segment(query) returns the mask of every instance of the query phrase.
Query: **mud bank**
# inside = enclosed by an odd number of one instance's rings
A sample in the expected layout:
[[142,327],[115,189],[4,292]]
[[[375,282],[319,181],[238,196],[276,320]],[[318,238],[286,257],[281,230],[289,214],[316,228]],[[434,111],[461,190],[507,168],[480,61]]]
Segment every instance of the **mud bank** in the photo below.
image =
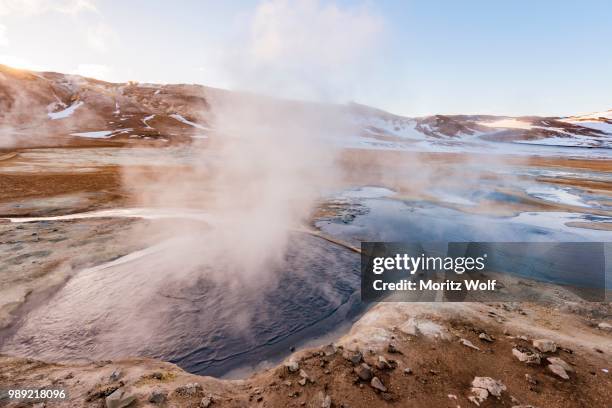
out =
[[[321,407],[325,406],[346,407],[398,406],[405,407],[475,406],[474,396],[483,394],[473,387],[476,377],[488,378],[500,385],[501,393],[489,393],[479,402],[480,406],[606,407],[609,400],[607,392],[612,384],[609,372],[612,361],[611,332],[604,323],[610,316],[610,304],[591,304],[568,298],[572,294],[559,292],[556,300],[547,305],[519,304],[455,304],[433,303],[411,304],[380,304],[370,310],[355,324],[350,332],[329,346],[302,350],[290,356],[282,365],[261,371],[244,380],[221,380],[189,374],[172,364],[148,359],[107,360],[86,364],[51,364],[5,356],[1,357],[0,387],[60,387],[68,390],[69,398],[52,406],[103,406],[113,399],[133,400],[132,406],[212,406],[229,407],[264,406],[269,407],[298,406]],[[527,363],[519,360],[513,350],[538,355],[538,362]],[[566,379],[550,370],[551,361],[566,365]],[[541,351],[543,342],[537,340],[547,340],[555,346]]]

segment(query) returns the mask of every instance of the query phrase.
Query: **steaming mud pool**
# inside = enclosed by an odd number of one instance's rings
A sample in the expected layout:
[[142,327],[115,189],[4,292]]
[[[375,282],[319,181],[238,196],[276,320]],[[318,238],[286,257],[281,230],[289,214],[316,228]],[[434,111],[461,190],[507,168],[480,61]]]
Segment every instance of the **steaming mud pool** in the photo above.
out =
[[78,361],[114,359],[131,356],[147,356],[173,362],[193,373],[231,377],[241,376],[263,365],[275,363],[289,354],[292,349],[350,324],[364,311],[359,299],[359,256],[355,252],[312,235],[297,232],[292,234],[284,261],[264,276],[244,284],[227,273],[224,279],[206,277],[216,274],[211,265],[195,265],[195,273],[183,274],[172,269],[176,263],[173,258],[186,244],[186,238],[177,238],[125,256],[108,263],[80,271],[42,305],[26,314],[2,343],[2,352],[51,361]]
[[[243,377],[260,368],[273,365],[289,355],[293,349],[332,341],[348,330],[367,308],[360,300],[360,256],[351,249],[305,232],[293,232],[281,261],[262,273],[250,275],[248,270],[236,271],[207,257],[207,242],[216,239],[213,232],[194,237],[189,235],[173,238],[96,266],[80,270],[46,298],[22,313],[15,325],[0,333],[0,352],[50,361],[83,361],[117,359],[134,356],[145,356],[173,362],[193,373],[234,378]],[[525,212],[513,216],[499,217],[465,213],[430,201],[411,201],[394,198],[395,191],[380,187],[362,187],[345,190],[327,198],[339,207],[333,216],[321,218],[315,225],[326,235],[355,246],[361,241],[465,241],[469,240],[554,242],[609,241],[609,231],[571,227],[572,222],[608,222],[610,217],[568,212]],[[87,219],[98,217],[131,217],[151,219],[180,218],[209,223],[205,213],[193,212],[123,209],[76,214],[58,217],[14,218],[9,222],[74,222],[77,228],[87,228]],[[474,203],[480,196],[474,194],[464,199]],[[177,256],[186,261],[176,263]]]

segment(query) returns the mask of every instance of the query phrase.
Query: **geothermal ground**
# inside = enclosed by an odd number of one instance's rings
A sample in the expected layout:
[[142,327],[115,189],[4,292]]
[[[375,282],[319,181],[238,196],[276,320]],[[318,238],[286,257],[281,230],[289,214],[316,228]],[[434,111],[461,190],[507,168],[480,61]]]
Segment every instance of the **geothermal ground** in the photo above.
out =
[[[34,102],[48,110],[40,119],[27,118],[9,127],[0,158],[0,388],[66,388],[69,398],[46,406],[158,406],[464,407],[468,406],[609,407],[612,326],[610,302],[587,302],[554,279],[544,282],[537,276],[510,276],[509,287],[540,294],[538,303],[361,303],[359,292],[360,241],[457,241],[610,242],[612,226],[612,161],[609,134],[601,130],[610,125],[610,112],[564,118],[501,118],[473,116],[402,118],[361,106],[336,108],[335,115],[350,116],[350,126],[330,126],[339,136],[324,141],[335,154],[331,158],[300,138],[297,149],[284,143],[291,126],[281,122],[282,138],[260,139],[267,144],[243,149],[215,142],[235,131],[213,115],[215,103],[232,106],[232,97],[220,91],[177,86],[111,84],[85,79],[58,80],[57,74],[3,71],[4,89],[20,80]],[[313,200],[301,217],[293,218],[294,201]],[[54,99],[37,88],[39,81],[54,88]],[[300,196],[316,182],[316,196]],[[605,282],[595,283],[610,290],[609,266]],[[313,119],[309,107],[298,118]],[[316,178],[303,178],[317,166]],[[231,263],[219,254],[232,254]]]

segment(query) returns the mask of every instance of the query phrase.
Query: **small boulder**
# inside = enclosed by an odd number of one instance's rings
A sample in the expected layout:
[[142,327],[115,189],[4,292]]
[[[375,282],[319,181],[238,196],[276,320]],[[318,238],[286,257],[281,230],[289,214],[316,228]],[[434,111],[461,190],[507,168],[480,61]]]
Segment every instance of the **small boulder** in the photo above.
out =
[[386,392],[388,390],[387,389],[382,382],[378,377],[373,377],[370,383],[371,387],[377,390],[382,392]]
[[384,356],[378,356],[377,367],[381,370],[386,370],[391,368],[391,364],[388,362]]
[[569,376],[566,371],[562,366],[555,364],[549,364],[547,367],[549,371],[550,371],[554,374],[565,380],[569,379]]
[[300,370],[299,374],[301,378],[308,380],[310,380],[310,378],[308,374],[307,374],[305,370],[301,369]]
[[405,368],[403,371],[404,375],[408,375],[412,374],[412,369],[410,368]]
[[200,408],[208,408],[213,404],[213,400],[212,396],[208,395],[210,396],[203,397],[201,401],[200,402]]
[[479,334],[479,339],[483,341],[490,342],[494,342],[494,340],[491,336],[484,332],[483,332]]
[[574,368],[569,364],[562,359],[558,357],[548,357],[547,360],[550,364],[553,364],[561,366],[565,371],[569,372],[573,372]]
[[602,330],[611,331],[612,331],[612,324],[606,323],[607,322],[602,322],[598,324],[598,328]]
[[475,350],[480,350],[480,348],[476,346],[470,341],[466,339],[462,338],[459,341],[461,344],[469,348],[471,348]]
[[167,393],[161,390],[154,390],[151,394],[148,400],[150,402],[154,404],[161,404],[165,402],[167,398]]
[[108,396],[107,396],[105,400],[106,408],[122,408],[127,407],[131,404],[136,400],[136,396],[127,390],[123,388],[118,388],[118,389]]
[[356,365],[360,363],[363,359],[363,354],[359,351],[350,351],[348,350],[343,353],[343,357],[354,365]]
[[109,377],[110,381],[113,382],[118,381],[121,377],[123,374],[121,370],[119,369],[115,369],[111,374]]
[[397,353],[401,354],[401,353],[393,343],[389,343],[387,349],[388,353],[392,354],[396,354]]
[[324,408],[331,408],[332,404],[332,401],[330,396],[329,395],[325,395],[323,402],[321,407]]
[[293,360],[286,361],[284,365],[290,373],[297,372],[299,369],[299,364],[297,361]]
[[541,352],[545,353],[548,352],[555,352],[557,348],[557,346],[554,342],[554,341],[547,339],[537,339],[532,341],[532,343],[535,348]]
[[527,382],[533,385],[537,385],[538,382],[536,378],[529,374],[525,374],[525,378]]
[[468,396],[468,400],[475,404],[475,405],[480,406],[480,403],[487,399],[489,395],[489,392],[485,389],[472,387],[471,390],[471,394],[472,395]]
[[316,395],[314,399],[310,404],[310,406],[315,407],[327,408],[331,408],[332,401],[330,396],[323,393],[323,391],[319,391]]
[[472,383],[472,388],[479,388],[487,390],[490,394],[496,397],[500,397],[502,392],[506,390],[506,387],[501,381],[495,380],[489,377],[475,377]]
[[371,369],[369,365],[365,363],[362,363],[354,369],[355,372],[360,379],[364,381],[369,381],[371,380],[373,375]]
[[516,348],[512,348],[512,353],[518,360],[527,364],[540,364],[540,355],[536,353],[534,353],[530,351],[522,351]]
[[330,356],[335,354],[337,350],[334,344],[329,344],[325,346],[324,346],[322,350],[325,356]]

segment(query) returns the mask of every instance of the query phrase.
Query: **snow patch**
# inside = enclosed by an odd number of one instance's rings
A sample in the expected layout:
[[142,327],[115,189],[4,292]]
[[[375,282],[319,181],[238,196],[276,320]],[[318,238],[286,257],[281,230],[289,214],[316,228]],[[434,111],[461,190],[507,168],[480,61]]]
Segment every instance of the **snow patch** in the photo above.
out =
[[534,197],[553,202],[567,205],[585,207],[589,207],[589,205],[585,204],[580,196],[571,193],[564,189],[548,186],[536,185],[538,186],[533,186],[526,189],[526,193]]
[[185,118],[179,114],[171,114],[169,116],[180,122],[202,130],[206,130],[209,129],[205,127],[196,123],[190,121]]
[[524,129],[530,129],[533,127],[531,123],[512,118],[502,119],[491,122],[478,122],[478,124],[483,126],[495,128],[501,128]]
[[53,120],[64,119],[70,117],[76,110],[77,109],[85,103],[81,101],[76,101],[65,109],[57,112],[49,112],[48,114],[49,118]]
[[142,121],[147,129],[153,129],[148,123],[148,121],[153,119],[153,118],[157,115],[153,114],[142,119]]
[[345,198],[359,198],[366,199],[383,198],[392,196],[396,194],[395,191],[389,189],[384,187],[366,186],[362,186],[364,187],[355,188],[343,191],[340,193],[340,197]]
[[70,135],[79,137],[90,138],[102,139],[111,137],[113,133],[113,131],[90,131],[92,132],[87,132],[71,133]]

